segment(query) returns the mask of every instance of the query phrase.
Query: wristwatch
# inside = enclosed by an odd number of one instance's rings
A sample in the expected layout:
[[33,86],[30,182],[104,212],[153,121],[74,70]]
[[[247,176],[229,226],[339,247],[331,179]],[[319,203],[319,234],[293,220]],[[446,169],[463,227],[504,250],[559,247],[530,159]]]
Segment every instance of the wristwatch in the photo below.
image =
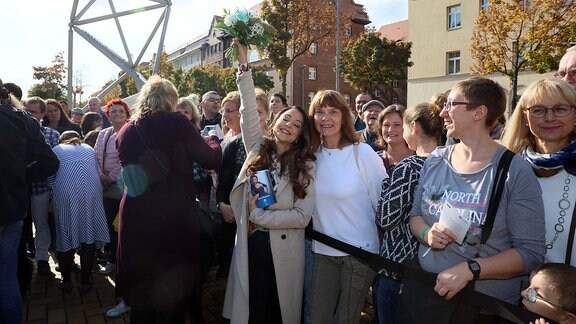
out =
[[479,277],[481,270],[480,266],[478,262],[474,260],[468,260],[467,263],[469,268],[473,275],[473,280],[475,281],[479,279]]

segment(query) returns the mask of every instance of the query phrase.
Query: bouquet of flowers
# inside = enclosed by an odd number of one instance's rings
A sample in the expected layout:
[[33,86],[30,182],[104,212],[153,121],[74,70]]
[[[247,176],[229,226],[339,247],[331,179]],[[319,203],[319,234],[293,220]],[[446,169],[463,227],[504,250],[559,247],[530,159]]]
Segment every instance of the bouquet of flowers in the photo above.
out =
[[[229,35],[237,39],[242,44],[250,48],[251,44],[257,47],[262,47],[272,42],[272,36],[276,33],[276,29],[267,22],[253,13],[245,9],[236,8],[234,12],[224,9],[224,16],[222,21],[218,22],[215,27],[222,31],[225,35]],[[225,50],[226,57],[232,62],[236,61],[238,54],[238,50],[234,45]]]

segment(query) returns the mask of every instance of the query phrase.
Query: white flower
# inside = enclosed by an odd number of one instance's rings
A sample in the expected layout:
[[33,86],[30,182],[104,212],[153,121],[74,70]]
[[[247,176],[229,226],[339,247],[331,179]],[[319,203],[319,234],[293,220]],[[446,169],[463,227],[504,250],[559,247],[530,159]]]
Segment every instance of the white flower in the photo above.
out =
[[262,25],[259,23],[257,23],[250,27],[250,36],[252,37],[256,35],[261,35],[264,33],[264,29]]
[[237,23],[238,19],[236,15],[234,14],[227,14],[224,19],[224,24],[225,22],[226,26],[233,26]]

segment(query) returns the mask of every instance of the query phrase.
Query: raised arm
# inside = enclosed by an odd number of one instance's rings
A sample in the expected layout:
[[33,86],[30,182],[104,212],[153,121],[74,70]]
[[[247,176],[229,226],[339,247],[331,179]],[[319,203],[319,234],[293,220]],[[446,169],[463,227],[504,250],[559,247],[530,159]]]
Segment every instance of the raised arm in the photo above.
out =
[[[241,109],[240,107],[241,119],[240,124],[245,148],[247,152],[251,151],[256,143],[261,139],[263,135],[260,127],[254,83],[252,77],[251,71],[246,71],[238,75],[237,80],[237,84],[241,97]],[[239,56],[238,57],[238,63],[242,66],[247,66],[247,47],[235,41],[235,45],[232,45],[238,47]]]

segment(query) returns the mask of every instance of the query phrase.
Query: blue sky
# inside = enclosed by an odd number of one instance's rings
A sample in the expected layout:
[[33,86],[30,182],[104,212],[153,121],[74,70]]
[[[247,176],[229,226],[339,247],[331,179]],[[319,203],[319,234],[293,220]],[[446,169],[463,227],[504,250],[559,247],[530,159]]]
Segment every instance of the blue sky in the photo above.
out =
[[[33,71],[32,66],[49,66],[57,53],[61,51],[68,62],[68,27],[73,0],[19,0],[2,3],[3,18],[2,20],[4,45],[0,55],[0,78],[5,82],[13,82],[19,84],[25,92],[38,81],[32,78]],[[172,0],[170,19],[164,44],[167,51],[173,49],[208,29],[214,14],[221,14],[223,8],[250,7],[256,4],[259,0],[210,0],[201,2],[196,0]],[[120,69],[110,62],[99,52],[78,35],[74,33],[74,75],[84,86],[86,95],[97,90],[109,80],[114,79]],[[137,56],[161,13],[160,9],[121,18],[122,27],[127,40],[130,53]],[[408,0],[355,0],[364,5],[373,24],[377,27],[407,18]],[[87,25],[83,28],[120,54],[125,53],[112,21]],[[152,5],[154,2],[143,0],[116,0],[114,4],[117,12]],[[111,13],[107,1],[97,0],[85,14],[85,18]],[[148,61],[158,47],[159,31],[150,44],[142,61]],[[78,7],[82,9],[89,0],[81,0]]]

